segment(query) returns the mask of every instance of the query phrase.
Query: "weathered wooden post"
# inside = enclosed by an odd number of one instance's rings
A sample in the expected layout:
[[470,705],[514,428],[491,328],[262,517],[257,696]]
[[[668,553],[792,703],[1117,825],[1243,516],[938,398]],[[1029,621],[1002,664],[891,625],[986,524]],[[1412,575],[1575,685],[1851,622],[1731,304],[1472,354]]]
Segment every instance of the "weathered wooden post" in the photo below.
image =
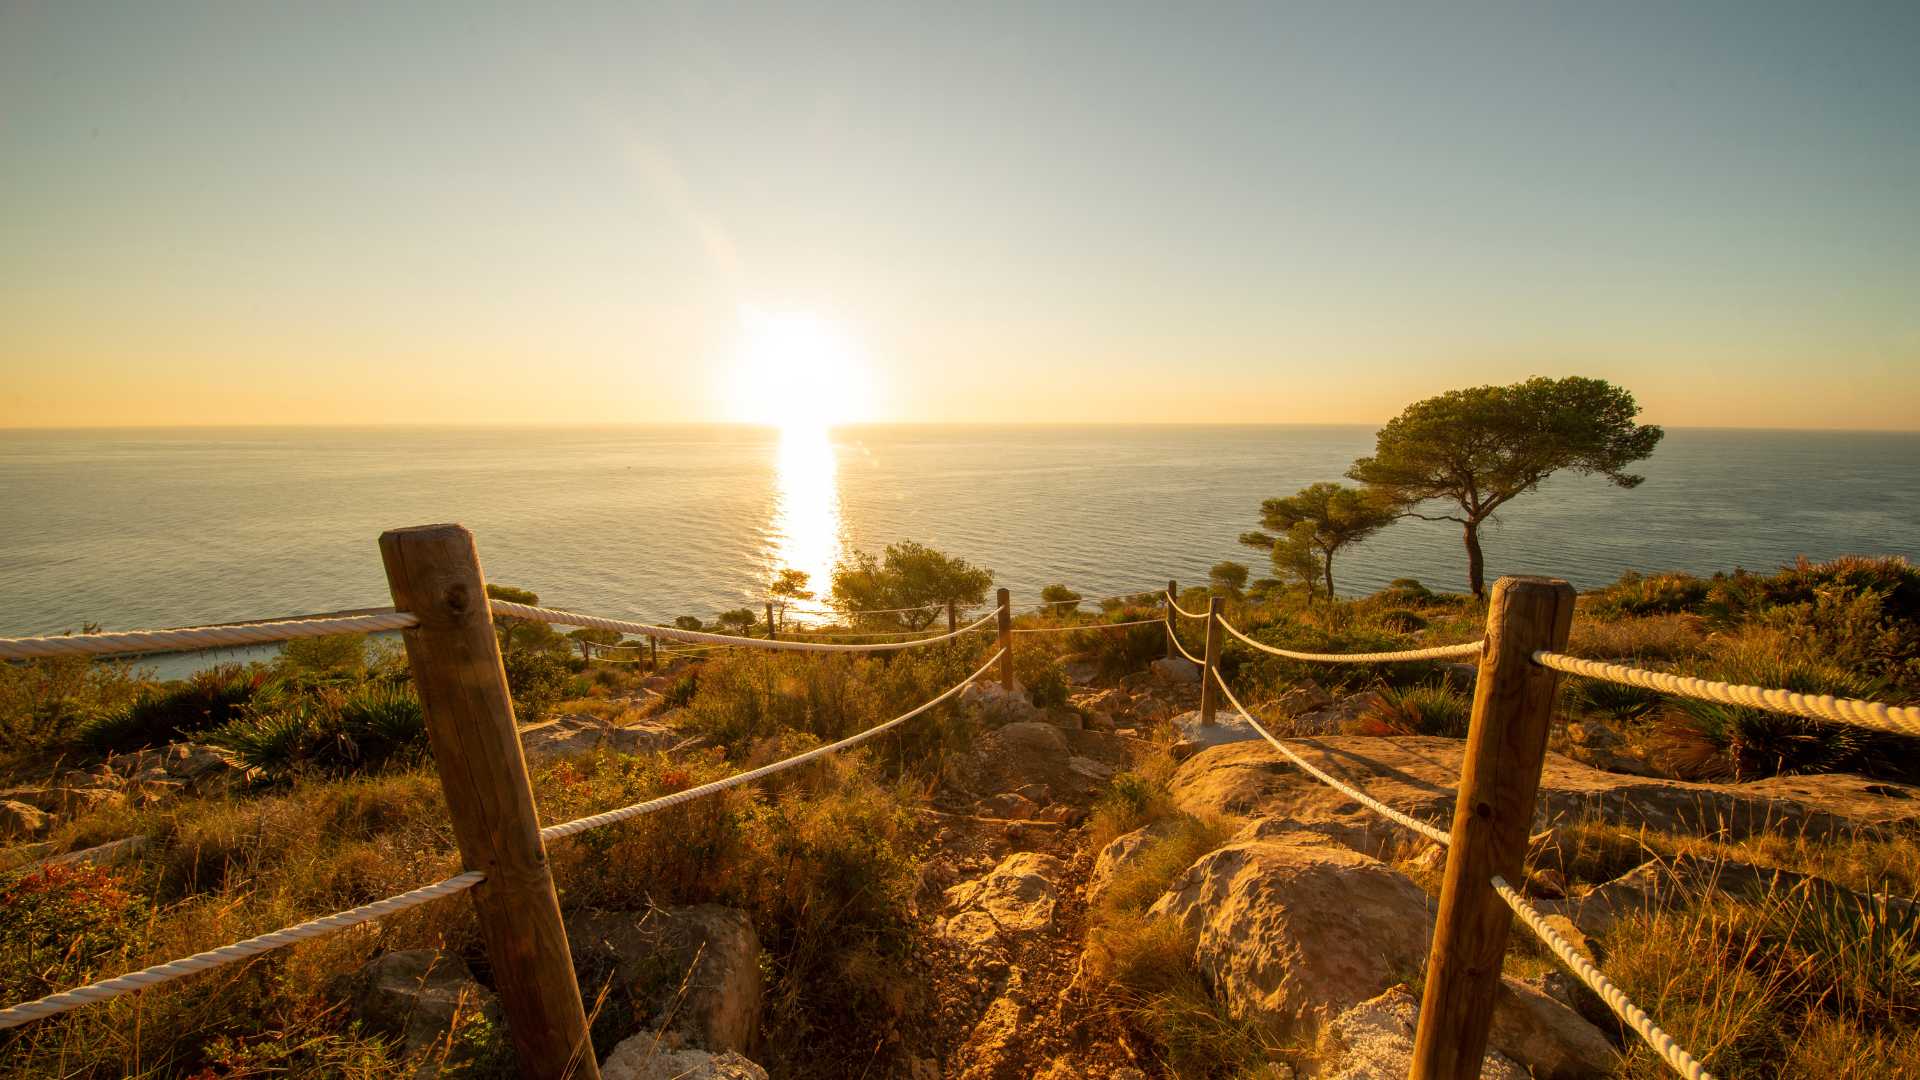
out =
[[460,525],[430,525],[385,532],[379,542],[395,608],[415,615],[420,624],[403,632],[414,681],[423,707],[430,745],[464,867],[487,875],[472,891],[499,999],[523,1077],[598,1080],[599,1072],[588,1037],[588,1026],[538,822],[473,534]]
[[767,601],[765,605],[765,615],[768,628],[768,640],[774,640],[777,638],[777,634],[774,619],[774,613],[771,601]]
[[648,640],[649,642],[650,662],[649,669],[653,671],[658,671],[659,666],[658,651],[658,637],[649,636]]
[[1001,652],[1000,667],[1001,682],[1004,690],[1010,693],[1015,686],[1012,645],[1010,594],[1008,589],[1002,588],[997,591],[998,613],[998,635]]
[[1489,882],[1494,874],[1520,884],[1557,685],[1557,673],[1532,661],[1535,650],[1561,650],[1569,637],[1576,592],[1563,580],[1508,576],[1496,582],[1491,599],[1439,907],[1416,1036],[1410,1080],[1469,1080],[1479,1077],[1500,982],[1505,947],[1512,916]]
[[1178,655],[1176,647],[1177,619],[1175,604],[1177,597],[1177,582],[1170,579],[1167,585],[1165,611],[1165,627],[1168,639],[1166,649],[1166,658],[1172,660]]
[[950,599],[946,604],[946,614],[948,630],[949,635],[957,632],[958,628],[957,619],[957,609],[955,601]]
[[1224,598],[1219,596],[1209,596],[1201,693],[1201,726],[1212,726],[1215,722],[1218,694],[1215,673],[1218,665],[1222,634],[1221,621],[1223,614]]

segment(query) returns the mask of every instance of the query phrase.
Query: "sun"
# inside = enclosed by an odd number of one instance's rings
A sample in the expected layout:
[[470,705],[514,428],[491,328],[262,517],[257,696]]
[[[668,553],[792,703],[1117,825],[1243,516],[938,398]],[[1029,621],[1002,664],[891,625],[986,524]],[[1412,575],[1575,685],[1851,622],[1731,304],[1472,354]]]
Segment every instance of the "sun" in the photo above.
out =
[[812,311],[744,308],[740,312],[739,342],[726,394],[735,420],[790,429],[806,427],[822,428],[866,419],[873,398],[871,373],[856,342],[842,327]]

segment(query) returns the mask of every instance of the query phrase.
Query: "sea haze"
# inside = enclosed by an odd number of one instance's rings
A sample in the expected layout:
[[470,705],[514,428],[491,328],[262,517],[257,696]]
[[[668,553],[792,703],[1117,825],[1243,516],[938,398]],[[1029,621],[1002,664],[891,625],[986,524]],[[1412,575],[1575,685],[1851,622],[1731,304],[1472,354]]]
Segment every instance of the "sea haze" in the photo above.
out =
[[[656,621],[755,602],[775,565],[796,563],[822,577],[838,552],[914,538],[987,567],[1025,604],[1055,580],[1094,595],[1202,581],[1213,562],[1232,558],[1265,573],[1260,555],[1235,543],[1239,532],[1257,527],[1260,500],[1334,478],[1373,444],[1370,426],[853,427],[830,432],[695,426],[597,429],[294,429],[10,431],[0,437],[0,634],[58,633],[91,622],[110,628],[168,626],[387,604],[375,537],[391,527],[456,520],[475,530],[489,579],[535,589],[547,603]],[[1550,573],[1584,588],[1611,582],[1624,571],[1771,569],[1798,556],[1920,553],[1920,434],[1671,430],[1633,491],[1593,478],[1562,476],[1511,504],[1485,536],[1489,574]],[[1465,561],[1457,525],[1406,520],[1337,560],[1340,588],[1353,594],[1408,576],[1441,588],[1464,589]]]

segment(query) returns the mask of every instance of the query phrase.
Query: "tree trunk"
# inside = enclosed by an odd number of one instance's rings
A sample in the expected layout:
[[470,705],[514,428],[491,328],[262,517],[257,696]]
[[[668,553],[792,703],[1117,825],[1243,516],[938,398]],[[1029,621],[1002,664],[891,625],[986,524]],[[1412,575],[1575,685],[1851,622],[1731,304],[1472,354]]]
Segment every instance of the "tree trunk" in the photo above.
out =
[[1332,551],[1328,550],[1323,560],[1323,568],[1327,598],[1331,606],[1335,597],[1332,564]]
[[1484,560],[1478,537],[1478,522],[1469,521],[1464,524],[1464,540],[1468,555],[1470,587],[1473,597],[1485,599],[1484,570]]

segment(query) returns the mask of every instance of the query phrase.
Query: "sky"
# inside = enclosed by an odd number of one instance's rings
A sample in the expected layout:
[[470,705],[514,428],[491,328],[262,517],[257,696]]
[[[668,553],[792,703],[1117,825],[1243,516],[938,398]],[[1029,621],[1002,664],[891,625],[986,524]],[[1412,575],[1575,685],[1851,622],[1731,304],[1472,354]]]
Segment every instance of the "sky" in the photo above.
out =
[[0,3],[0,427],[193,424],[626,423],[771,419],[780,408],[846,421],[1379,423],[1413,400],[1456,387],[1567,373],[1609,378],[1635,392],[1649,421],[1673,425],[1916,429],[1920,374],[1920,3],[784,4],[779,5]]

